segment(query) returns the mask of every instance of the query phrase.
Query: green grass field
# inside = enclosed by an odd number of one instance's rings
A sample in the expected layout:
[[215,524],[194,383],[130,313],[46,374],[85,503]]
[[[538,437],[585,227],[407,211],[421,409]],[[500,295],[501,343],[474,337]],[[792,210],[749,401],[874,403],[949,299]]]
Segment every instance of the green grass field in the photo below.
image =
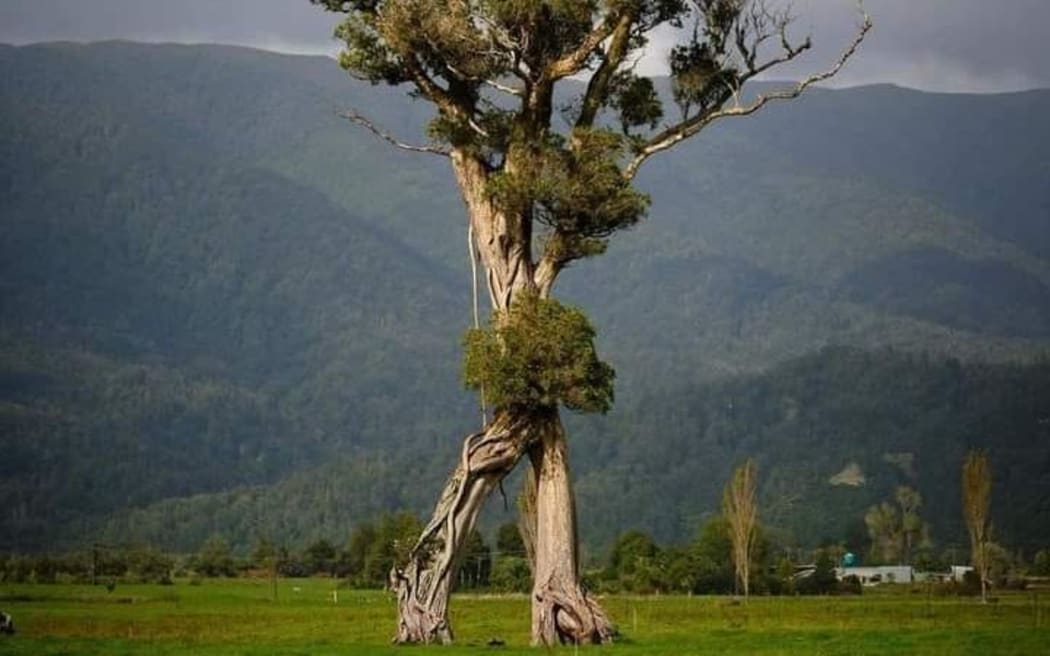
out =
[[[243,579],[168,586],[118,585],[111,593],[101,586],[63,585],[0,585],[0,608],[14,617],[19,633],[0,637],[0,654],[50,655],[65,654],[252,654],[401,654],[425,649],[390,646],[394,620],[394,601],[386,593],[339,590],[337,602],[332,599],[332,580],[281,580],[277,602],[272,601],[269,582]],[[603,600],[623,634],[615,646],[587,649],[615,655],[686,654],[1050,654],[1050,592],[1001,594],[998,603],[983,605],[972,599],[931,597],[918,592],[877,590],[860,597],[754,598],[745,606],[721,597],[650,597],[610,596]],[[536,654],[528,645],[528,599],[524,596],[456,596],[452,604],[453,625],[457,632],[457,645],[429,648],[444,656],[487,653]],[[504,647],[488,647],[493,638],[506,642]]]

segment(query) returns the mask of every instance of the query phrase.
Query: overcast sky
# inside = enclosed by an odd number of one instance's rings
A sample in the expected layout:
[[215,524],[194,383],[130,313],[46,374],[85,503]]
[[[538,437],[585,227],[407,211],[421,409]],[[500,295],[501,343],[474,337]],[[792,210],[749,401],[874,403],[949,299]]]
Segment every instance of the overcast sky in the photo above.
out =
[[[1050,87],[1050,0],[867,0],[866,5],[877,26],[862,50],[835,82],[843,86],[883,82],[927,90],[992,92]],[[91,41],[116,38],[146,41],[209,42],[245,45],[291,53],[332,54],[338,49],[330,36],[336,17],[311,6],[307,0],[0,0],[0,42],[17,44],[53,40]],[[849,40],[858,20],[852,0],[794,0],[797,34],[811,34],[817,47],[800,65],[784,75],[796,75],[826,66]],[[649,71],[663,68],[662,40],[658,40],[645,64]]]

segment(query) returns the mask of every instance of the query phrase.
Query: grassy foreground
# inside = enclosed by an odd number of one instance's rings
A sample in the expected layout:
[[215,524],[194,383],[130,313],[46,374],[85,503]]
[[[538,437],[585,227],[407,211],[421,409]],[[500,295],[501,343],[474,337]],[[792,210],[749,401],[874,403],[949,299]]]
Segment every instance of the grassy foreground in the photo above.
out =
[[[106,654],[303,655],[436,653],[446,655],[490,653],[533,654],[544,652],[528,648],[528,599],[524,596],[456,596],[452,602],[453,625],[457,632],[457,645],[450,648],[400,648],[389,645],[394,619],[394,601],[385,593],[341,590],[334,601],[332,580],[281,580],[277,603],[272,600],[268,581],[231,580],[169,586],[119,585],[110,593],[103,586],[59,585],[0,585],[0,609],[13,615],[19,632],[13,637],[0,636],[0,654]],[[930,597],[920,592],[879,590],[857,598],[754,598],[744,607],[722,597],[608,597],[603,601],[624,634],[617,644],[592,652],[615,655],[684,654],[1045,654],[1050,653],[1050,592],[1001,595],[998,603],[985,606],[971,599]],[[487,646],[493,638],[507,643],[501,648]]]

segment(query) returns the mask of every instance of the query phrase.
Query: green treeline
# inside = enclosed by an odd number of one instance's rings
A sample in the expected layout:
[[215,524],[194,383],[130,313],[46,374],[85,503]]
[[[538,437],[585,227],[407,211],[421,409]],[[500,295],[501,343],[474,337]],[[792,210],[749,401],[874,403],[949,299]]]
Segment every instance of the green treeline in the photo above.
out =
[[[329,577],[353,588],[385,588],[391,567],[405,559],[423,526],[411,513],[385,514],[374,523],[361,524],[343,544],[323,538],[293,550],[265,538],[257,540],[249,551],[238,554],[221,535],[212,535],[191,554],[171,555],[149,546],[125,547],[97,544],[90,549],[59,555],[0,554],[0,582],[66,583],[71,582],[113,585],[120,583],[172,583],[175,578],[187,578],[192,582],[215,577]],[[680,545],[661,545],[643,531],[631,530],[620,534],[602,559],[593,562],[583,575],[587,586],[598,593],[737,594],[727,521],[716,515],[703,523],[692,540]],[[812,550],[794,549],[778,542],[773,533],[760,529],[752,556],[751,593],[761,595],[804,594],[860,594],[860,583],[853,579],[837,580],[835,572],[848,548],[843,544],[827,544]],[[529,592],[532,578],[516,524],[500,525],[491,544],[475,530],[460,565],[457,589],[499,592]],[[996,547],[991,581],[997,586],[1023,586],[1025,577],[1050,577],[1050,547],[1037,551],[1029,558]],[[966,552],[919,555],[913,562],[919,571],[945,573],[951,563],[968,562]],[[968,579],[962,586],[940,586],[942,592],[979,594],[977,581]],[[879,544],[873,536],[872,550],[868,564],[881,562],[875,554]]]

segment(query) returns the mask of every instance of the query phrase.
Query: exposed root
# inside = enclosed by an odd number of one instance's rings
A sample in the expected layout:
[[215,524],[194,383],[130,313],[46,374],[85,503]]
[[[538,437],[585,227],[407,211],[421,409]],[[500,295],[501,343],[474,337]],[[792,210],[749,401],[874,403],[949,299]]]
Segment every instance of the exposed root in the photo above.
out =
[[534,642],[541,645],[568,644],[602,644],[611,642],[616,634],[615,628],[597,601],[588,595],[579,583],[550,580],[534,591]]

